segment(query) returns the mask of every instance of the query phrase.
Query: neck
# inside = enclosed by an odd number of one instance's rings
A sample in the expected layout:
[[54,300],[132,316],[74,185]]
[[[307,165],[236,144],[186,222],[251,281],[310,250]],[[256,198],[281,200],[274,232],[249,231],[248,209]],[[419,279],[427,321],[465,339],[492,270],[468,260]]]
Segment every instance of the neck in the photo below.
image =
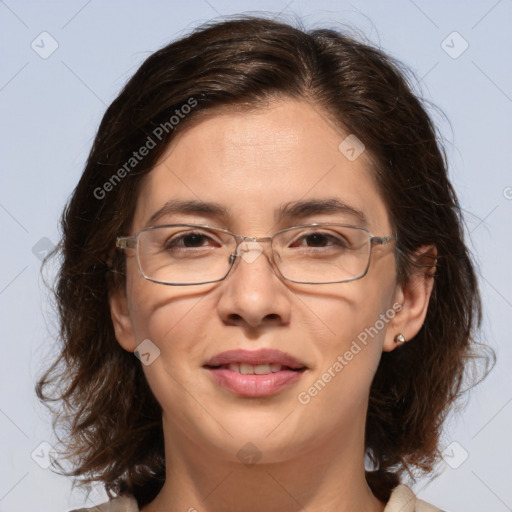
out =
[[[364,424],[351,429],[353,435],[332,436],[327,440],[321,440],[306,450],[295,452],[293,457],[270,463],[264,463],[265,453],[261,458],[261,462],[251,463],[249,459],[243,458],[244,463],[235,457],[230,460],[217,451],[206,449],[181,436],[180,443],[170,441],[177,438],[172,424],[163,415],[166,452],[166,482],[155,500],[143,508],[141,512],[176,512],[180,511],[197,512],[256,512],[300,511],[317,512],[328,510],[340,512],[352,512],[356,510],[367,512],[383,512],[385,505],[372,494],[366,482],[364,468]],[[241,442],[241,447],[245,446],[245,453],[257,452],[251,446]]]

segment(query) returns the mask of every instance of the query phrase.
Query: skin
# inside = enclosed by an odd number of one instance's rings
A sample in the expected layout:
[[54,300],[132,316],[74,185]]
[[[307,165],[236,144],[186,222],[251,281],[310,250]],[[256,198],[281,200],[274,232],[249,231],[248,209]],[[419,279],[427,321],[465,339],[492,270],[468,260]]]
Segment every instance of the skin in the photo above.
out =
[[[393,338],[400,332],[409,340],[419,331],[425,317],[433,281],[418,273],[402,286],[396,281],[394,243],[374,247],[369,272],[364,278],[344,284],[304,285],[283,281],[270,265],[268,249],[252,263],[240,259],[225,280],[216,284],[175,287],[152,283],[139,275],[133,251],[127,251],[127,288],[111,297],[111,310],[117,339],[123,348],[132,352],[143,339],[149,339],[160,349],[160,356],[144,369],[148,382],[163,410],[167,479],[159,496],[142,511],[301,511],[382,511],[385,505],[370,492],[364,474],[364,430],[370,385],[383,352],[400,348]],[[392,234],[388,213],[371,174],[366,153],[350,162],[337,148],[347,135],[331,124],[317,107],[297,100],[277,100],[250,112],[224,112],[208,117],[179,133],[159,163],[144,180],[133,219],[132,234],[147,226],[150,216],[171,198],[221,202],[231,213],[226,219],[188,213],[158,220],[159,224],[179,222],[215,225],[239,234],[262,237],[293,224],[327,222],[357,223],[352,216],[341,213],[316,215],[282,225],[275,222],[273,211],[289,201],[336,198],[364,212],[370,232],[378,237]],[[287,352],[309,367],[297,383],[273,396],[262,398],[239,397],[218,386],[202,365],[217,353],[240,348],[247,349],[272,348]],[[298,394],[308,389],[351,345],[352,341],[398,302],[403,307],[306,406],[298,402]],[[254,465],[244,465],[236,455],[250,441],[262,455]],[[422,247],[417,253],[435,250],[431,247]]]

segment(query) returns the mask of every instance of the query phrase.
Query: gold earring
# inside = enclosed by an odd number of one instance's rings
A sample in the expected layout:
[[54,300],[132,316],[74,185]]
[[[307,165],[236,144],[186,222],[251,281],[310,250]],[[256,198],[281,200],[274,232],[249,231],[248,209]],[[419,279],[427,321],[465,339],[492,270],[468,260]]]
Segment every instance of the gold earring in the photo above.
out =
[[403,334],[401,332],[394,337],[394,341],[397,343],[405,343],[407,341]]

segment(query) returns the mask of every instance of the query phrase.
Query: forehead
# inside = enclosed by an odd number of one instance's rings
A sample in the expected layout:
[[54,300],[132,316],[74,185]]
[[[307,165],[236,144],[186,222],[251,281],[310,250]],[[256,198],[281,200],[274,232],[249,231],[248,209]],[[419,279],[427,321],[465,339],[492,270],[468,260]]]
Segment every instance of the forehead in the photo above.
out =
[[224,228],[263,231],[275,226],[275,214],[286,204],[307,200],[335,199],[355,209],[363,212],[368,221],[368,227],[377,234],[389,228],[386,210],[370,169],[369,159],[365,151],[353,159],[362,148],[350,135],[332,124],[320,108],[305,102],[286,99],[249,111],[226,111],[209,116],[185,129],[177,135],[154,169],[145,177],[139,195],[134,220],[135,229],[141,229],[156,211],[170,200],[209,202],[221,203],[228,213],[222,220]]

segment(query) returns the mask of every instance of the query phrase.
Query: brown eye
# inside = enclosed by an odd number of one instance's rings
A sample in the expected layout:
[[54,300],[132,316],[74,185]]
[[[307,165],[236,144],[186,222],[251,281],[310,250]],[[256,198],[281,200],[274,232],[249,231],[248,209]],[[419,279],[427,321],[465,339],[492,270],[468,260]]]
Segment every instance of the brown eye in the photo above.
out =
[[313,232],[302,235],[295,240],[291,246],[294,247],[309,247],[313,248],[332,247],[336,247],[341,248],[349,246],[347,242],[343,237],[332,234],[323,233],[319,232]]
[[187,234],[174,237],[167,241],[166,248],[176,247],[177,246],[187,248],[201,247],[204,243],[208,241],[209,237],[203,234],[197,233],[191,233]]

